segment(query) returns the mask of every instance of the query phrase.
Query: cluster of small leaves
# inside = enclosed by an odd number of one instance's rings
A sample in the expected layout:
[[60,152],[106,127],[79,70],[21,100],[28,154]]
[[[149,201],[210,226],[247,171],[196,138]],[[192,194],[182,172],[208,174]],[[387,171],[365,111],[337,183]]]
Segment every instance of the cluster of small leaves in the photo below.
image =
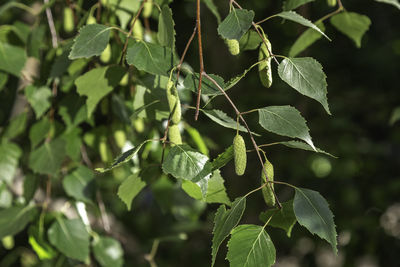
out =
[[[184,120],[177,125],[182,133],[183,144],[168,143],[167,134],[171,111],[166,96],[167,83],[172,81],[176,85],[181,103],[190,106],[193,92],[198,92],[199,76],[187,62],[185,68],[178,63],[180,57],[175,46],[175,25],[169,1],[157,0],[143,2],[110,0],[86,10],[77,6],[55,7],[55,2],[37,8],[9,3],[0,6],[0,16],[21,6],[36,23],[30,25],[17,21],[13,24],[0,26],[0,99],[5,103],[15,101],[14,111],[0,109],[0,237],[5,247],[20,231],[26,231],[31,249],[36,253],[38,259],[54,263],[63,258],[88,264],[94,259],[102,266],[122,266],[124,259],[123,243],[107,230],[101,195],[103,189],[101,183],[112,180],[119,184],[113,193],[120,198],[128,210],[134,208],[134,199],[144,190],[152,192],[163,210],[178,214],[172,207],[177,199],[164,195],[167,191],[176,196],[186,194],[197,203],[221,203],[215,214],[211,253],[211,261],[214,266],[219,247],[229,237],[227,258],[231,266],[270,266],[275,263],[276,253],[273,241],[268,234],[269,226],[284,229],[289,237],[296,222],[329,243],[337,253],[336,229],[328,203],[318,192],[290,185],[295,190],[294,199],[260,213],[261,225],[240,224],[246,205],[246,197],[268,185],[268,177],[261,187],[231,201],[220,171],[233,157],[233,148],[229,147],[215,159],[210,158],[207,138]],[[283,5],[283,11],[269,17],[265,21],[277,17],[308,27],[293,44],[288,57],[272,54],[279,64],[273,69],[285,83],[299,93],[319,102],[327,113],[331,114],[328,103],[326,76],[320,63],[311,57],[296,57],[314,42],[323,37],[330,39],[325,33],[324,19],[313,23],[293,10],[313,0],[286,0]],[[293,140],[278,142],[288,147],[328,154],[315,146],[305,119],[294,106],[284,105],[257,108],[260,128],[256,132],[267,131]],[[238,40],[241,52],[258,49],[263,42],[260,23],[254,23],[255,12],[232,5],[229,13],[223,20],[212,0],[205,0],[205,4],[216,17],[219,24],[217,30],[222,39]],[[358,48],[370,24],[369,17],[345,10],[339,0],[336,12],[330,14],[330,22],[337,30],[352,39]],[[221,90],[234,90],[234,86],[259,64],[255,58],[253,65],[228,81],[214,73],[202,79],[202,94],[206,99],[223,95]],[[219,126],[246,133],[247,127],[218,109],[203,108],[200,112]],[[199,216],[204,209],[192,203],[187,212]],[[159,21],[157,29],[143,28],[143,24],[149,25],[149,20]],[[52,188],[63,192],[60,198],[52,199]],[[397,1],[378,0],[400,8]],[[182,66],[182,75],[177,79],[175,74]],[[55,21],[47,14],[56,11]],[[12,190],[18,183],[23,189]],[[62,207],[51,204],[62,201]],[[260,135],[250,131],[251,137]],[[102,227],[92,221],[101,221]]]

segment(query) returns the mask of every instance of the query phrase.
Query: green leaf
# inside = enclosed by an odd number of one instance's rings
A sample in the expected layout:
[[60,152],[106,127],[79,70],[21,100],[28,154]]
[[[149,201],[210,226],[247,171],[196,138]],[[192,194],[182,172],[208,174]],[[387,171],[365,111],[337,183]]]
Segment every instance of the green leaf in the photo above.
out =
[[229,261],[231,267],[240,267],[271,266],[275,263],[276,253],[272,240],[262,226],[243,224],[245,225],[240,225],[233,229],[231,234],[231,238],[228,243],[228,249],[227,258]]
[[292,140],[293,141],[280,142],[278,143],[284,145],[290,148],[299,149],[316,152],[324,154],[334,158],[338,158],[337,157],[316,147],[315,148],[315,149],[308,144],[304,143],[304,142]]
[[329,108],[327,100],[327,87],[326,76],[322,69],[321,64],[314,59],[310,57],[305,57],[303,58],[286,58],[279,64],[278,69],[278,73],[281,79],[297,91],[302,94],[316,100],[321,103],[324,108],[328,114],[331,114]]
[[203,1],[207,7],[216,18],[219,25],[221,22],[221,17],[218,11],[218,9],[216,5],[214,4],[213,0],[203,0]]
[[3,72],[0,72],[0,92],[3,89],[6,84],[8,80],[8,74]]
[[6,129],[4,134],[4,138],[5,137],[9,139],[12,139],[16,137],[25,132],[27,121],[27,112],[23,112],[12,118],[9,125]]
[[[322,37],[321,34],[320,34],[312,29],[308,29],[302,33],[292,46],[289,52],[289,56],[291,57],[295,57],[311,45]],[[323,23],[321,22],[320,22],[315,24],[321,31],[325,31],[325,27]]]
[[272,106],[259,109],[259,122],[262,127],[268,131],[272,132],[279,135],[288,136],[294,138],[298,138],[303,140],[315,149],[309,133],[309,129],[306,124],[306,120],[302,117],[299,111],[293,107],[289,106]]
[[66,144],[65,151],[66,149],[66,155],[72,160],[76,162],[79,162],[81,158],[81,151],[82,139],[81,134],[82,130],[79,128],[73,128],[70,130],[68,130],[63,133],[60,137],[64,140],[65,140]]
[[16,144],[8,142],[4,140],[3,140],[0,146],[0,181],[3,181],[10,185],[12,182],[15,175],[18,164],[19,158],[21,157],[22,153],[21,149]]
[[168,47],[174,50],[175,46],[175,36],[174,23],[172,15],[172,10],[167,6],[169,5],[164,5],[161,10],[159,17],[158,26],[158,30],[157,37],[160,44],[160,45]]
[[185,129],[188,133],[196,145],[198,149],[202,154],[209,155],[209,151],[205,142],[202,136],[199,131],[195,128],[190,126],[187,124],[185,124]]
[[[163,173],[170,174],[178,179],[191,180],[189,181],[197,182],[204,178],[207,174],[204,175],[204,170],[208,171],[205,166],[208,161],[208,157],[198,152],[187,145],[174,145],[169,152],[162,165]],[[212,169],[210,165],[209,172]]]
[[296,217],[293,210],[293,200],[290,200],[290,201],[282,203],[282,207],[281,209],[277,208],[273,209],[270,209],[265,212],[262,212],[259,217],[261,221],[265,223],[269,220],[268,226],[270,226],[283,229],[286,233],[289,238],[290,238],[292,229],[296,223]]
[[79,35],[75,39],[71,51],[69,55],[69,59],[88,58],[94,56],[99,56],[103,51],[106,47],[109,41],[111,28],[104,25],[96,24],[92,24],[82,27],[79,31]]
[[252,65],[248,68],[243,71],[244,72],[240,74],[235,77],[231,78],[226,84],[224,90],[227,90],[233,87],[234,86],[246,76],[248,72],[254,68],[255,67],[260,66],[258,65],[262,62],[256,62],[256,63]]
[[21,73],[21,71],[23,68],[25,64],[27,58],[25,50],[19,47],[11,45],[7,43],[4,43],[0,41],[0,70],[2,70],[18,77],[20,77]]
[[168,76],[169,71],[172,69],[175,63],[175,58],[173,52],[170,48],[161,46],[156,44],[149,43],[142,41],[137,42],[128,48],[127,53],[126,59],[128,64],[133,65],[138,69],[146,72],[151,74],[158,75]]
[[330,243],[335,253],[337,253],[337,235],[332,213],[329,208],[327,201],[317,192],[312,190],[301,188],[295,188],[294,207],[294,212],[296,216],[298,222],[307,229],[313,234],[317,234],[319,237],[324,239]]
[[209,203],[220,203],[225,204],[229,206],[231,205],[231,202],[226,192],[226,189],[224,185],[224,180],[222,176],[221,175],[219,170],[215,170],[212,175],[208,182],[208,187],[206,197],[206,202]]
[[50,98],[52,94],[51,90],[47,87],[43,86],[44,87],[37,87],[32,85],[25,87],[25,94],[27,99],[29,103],[32,107],[35,112],[36,116],[36,119],[38,119],[51,107]]
[[240,49],[240,51],[253,50],[257,49],[260,44],[262,41],[262,40],[256,31],[252,30],[248,30],[246,34],[245,33],[239,41]]
[[62,139],[58,138],[51,141],[52,142],[45,143],[41,146],[31,152],[29,156],[29,166],[35,173],[53,175],[53,176],[57,174],[65,157],[65,143]]
[[118,189],[118,195],[121,200],[127,205],[127,209],[131,211],[131,204],[133,200],[146,185],[146,183],[142,181],[138,174],[132,174],[127,178],[125,179]]
[[[202,82],[202,94],[211,96],[214,95],[220,95],[222,94],[216,85],[210,81],[207,77],[203,77]],[[198,89],[199,81],[199,75],[200,74],[197,73],[193,74],[189,74],[185,77],[184,84],[185,89],[190,90],[196,93],[197,93]],[[220,86],[222,88],[224,88],[225,84],[223,78],[217,75],[212,74],[208,75],[215,80]]]
[[352,12],[343,12],[333,16],[330,20],[331,24],[338,30],[347,36],[355,42],[357,48],[361,48],[361,41],[363,36],[368,29],[371,23],[370,19],[367,16]]
[[94,255],[96,260],[100,263],[101,266],[106,267],[118,267],[123,266],[123,250],[121,245],[116,239],[109,237],[101,236],[96,238],[95,238],[92,244],[93,250]]
[[80,201],[90,202],[94,194],[94,190],[93,186],[94,180],[94,174],[91,170],[84,166],[80,166],[70,174],[66,176],[63,180],[63,186],[65,191],[68,196],[72,197],[77,200]]
[[123,153],[115,159],[113,163],[107,168],[96,168],[96,171],[103,172],[101,173],[108,171],[125,163],[131,160],[133,156],[135,156],[144,144],[153,140],[146,140],[137,146],[132,148],[127,151]]
[[216,257],[221,244],[226,238],[230,233],[233,228],[238,224],[243,214],[246,207],[246,197],[236,198],[232,205],[232,207],[228,210],[226,210],[225,206],[221,205],[218,209],[215,216],[214,223],[212,245],[212,266],[214,266]]
[[34,148],[42,141],[45,139],[48,134],[50,130],[51,124],[48,118],[49,117],[44,117],[39,121],[38,121],[32,125],[29,131],[29,138],[31,142],[31,147]]
[[232,160],[234,156],[233,147],[231,144],[225,151],[217,156],[218,157],[214,159],[211,164],[212,164],[212,169],[214,170],[219,169],[225,166],[228,162]]
[[80,219],[74,219],[70,220],[58,217],[57,216],[57,220],[52,224],[48,230],[48,236],[50,243],[58,249],[61,253],[70,258],[79,260],[84,262],[89,256],[89,235],[83,223]]
[[279,13],[273,16],[278,16],[285,19],[292,21],[305,26],[311,28],[316,31],[323,35],[323,36],[329,40],[332,40],[314,24],[310,21],[303,17],[297,13],[293,11],[284,11],[280,13]]
[[400,8],[400,4],[398,0],[375,0],[375,1],[383,3],[390,4],[398,8],[399,10]]
[[32,221],[37,214],[37,210],[35,206],[30,205],[28,206],[14,206],[10,208],[6,209],[0,211],[0,240],[6,236],[12,236],[18,233],[24,229],[28,223]]
[[12,205],[13,197],[12,193],[8,189],[6,183],[5,183],[2,181],[0,181],[0,208],[10,208]]
[[105,67],[97,68],[91,70],[87,72],[83,75],[76,79],[75,84],[77,88],[77,92],[81,95],[87,96],[86,104],[87,106],[88,117],[90,117],[95,109],[99,101],[105,96],[110,93],[119,82],[125,73],[124,69],[119,66],[113,66],[109,67]]
[[286,11],[295,9],[300,6],[313,1],[315,0],[285,0],[283,4],[283,10],[285,10]]
[[233,9],[229,14],[222,22],[218,27],[218,33],[225,39],[235,39],[239,41],[244,34],[248,31],[252,24],[255,15],[252,10],[238,9]]

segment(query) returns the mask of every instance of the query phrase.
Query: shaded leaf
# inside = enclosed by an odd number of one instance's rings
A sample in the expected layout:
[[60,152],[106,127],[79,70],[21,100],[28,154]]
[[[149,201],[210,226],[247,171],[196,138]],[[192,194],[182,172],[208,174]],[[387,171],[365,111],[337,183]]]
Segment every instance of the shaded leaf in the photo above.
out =
[[161,46],[156,44],[149,43],[142,41],[137,42],[128,48],[127,53],[126,60],[128,64],[133,65],[138,69],[146,72],[151,74],[158,75],[168,76],[169,71],[172,69],[175,63],[175,58],[173,52],[170,48]]
[[83,122],[87,119],[87,109],[84,98],[77,95],[78,94],[69,93],[61,100],[60,105],[58,109],[58,113],[62,118],[67,127],[68,128],[72,128],[77,126]]
[[29,132],[29,138],[31,142],[31,146],[32,148],[36,147],[39,143],[45,139],[50,130],[51,124],[48,118],[49,117],[44,117],[39,121],[38,121],[31,126]]
[[142,181],[138,174],[133,174],[131,175],[125,179],[118,189],[118,195],[121,200],[127,205],[127,209],[131,211],[131,205],[133,200],[136,196],[146,185],[146,183]]
[[4,43],[0,41],[0,70],[2,70],[18,77],[20,77],[21,73],[21,71],[23,68],[25,64],[27,58],[25,50],[22,48],[8,44],[9,43]]
[[37,214],[37,210],[35,206],[31,205],[27,206],[14,206],[0,211],[0,240],[6,236],[12,236],[18,233],[23,230],[30,221],[32,221]]
[[32,107],[35,112],[37,120],[40,117],[51,107],[50,98],[52,94],[51,90],[47,87],[43,86],[44,87],[37,87],[32,85],[25,87],[25,94],[27,99],[29,103]]
[[355,42],[356,47],[361,48],[361,41],[363,36],[368,29],[371,23],[370,19],[367,16],[352,12],[343,12],[333,16],[330,20],[331,24],[337,29]]
[[83,201],[90,202],[93,196],[94,192],[93,184],[94,180],[94,174],[91,170],[84,166],[80,166],[70,174],[66,176],[63,180],[63,186],[65,191],[67,195],[79,201]]
[[65,157],[65,141],[59,138],[51,141],[52,142],[45,143],[41,146],[31,152],[29,156],[29,166],[35,173],[52,175],[54,176],[60,169],[62,162]]
[[221,244],[226,238],[230,233],[233,228],[238,224],[243,214],[246,207],[246,197],[236,198],[231,207],[228,211],[223,204],[218,209],[215,215],[213,232],[212,247],[212,266],[214,266],[216,257]]
[[262,127],[268,131],[273,132],[273,133],[294,138],[298,138],[303,140],[315,149],[309,133],[309,129],[306,124],[306,120],[302,117],[299,111],[293,107],[289,106],[270,106],[258,110],[259,112],[259,122]]
[[143,145],[152,140],[146,140],[137,146],[130,149],[123,153],[115,159],[113,163],[107,168],[96,168],[96,171],[103,172],[104,172],[108,171],[125,163],[132,159],[132,157],[136,155]]
[[239,41],[240,49],[240,51],[253,50],[257,49],[260,44],[262,41],[262,40],[256,31],[252,30],[248,30],[246,34],[243,35]]
[[[321,39],[322,35],[310,28],[303,32],[295,42],[292,46],[289,52],[289,56],[291,57],[295,57],[310,46],[315,42],[320,39]],[[325,31],[325,27],[323,23],[321,22],[320,22],[315,24],[321,31]]]
[[220,35],[225,39],[235,39],[239,41],[242,36],[248,31],[252,24],[254,17],[254,11],[250,10],[240,9],[232,9],[228,16],[220,23],[217,30]]
[[161,9],[161,11],[159,16],[157,37],[160,44],[160,45],[169,47],[173,50],[175,47],[175,36],[174,23],[172,15],[172,10],[167,6],[169,5],[164,5]]
[[121,244],[116,239],[109,237],[102,236],[95,238],[92,244],[94,256],[101,266],[106,267],[118,267],[123,266],[123,250]]
[[203,113],[212,120],[218,124],[224,127],[232,129],[237,129],[242,132],[247,132],[246,128],[240,124],[238,125],[236,121],[230,117],[225,113],[223,111],[214,109],[215,110],[203,110]]
[[284,145],[290,148],[300,149],[310,151],[321,153],[329,156],[334,158],[338,158],[337,157],[316,147],[315,148],[315,149],[308,144],[305,143],[300,141],[296,141],[292,140],[293,141],[280,142],[278,143]]
[[75,84],[77,88],[77,92],[81,95],[87,96],[86,104],[87,106],[87,116],[90,117],[95,109],[99,101],[105,96],[110,93],[119,82],[123,76],[125,72],[123,68],[119,66],[112,66],[110,67],[106,67],[96,68],[89,71],[75,80]]
[[280,210],[279,208],[271,209],[261,213],[259,217],[261,221],[265,223],[269,220],[268,226],[270,226],[283,229],[286,233],[289,238],[291,236],[291,232],[297,220],[293,210],[293,200],[290,200],[290,201],[282,203],[282,207]]
[[232,160],[234,156],[233,147],[231,144],[223,153],[222,153],[217,156],[218,157],[214,159],[211,164],[212,164],[212,169],[214,170],[219,169],[226,165],[228,162]]
[[15,175],[18,164],[19,158],[21,157],[22,153],[22,152],[18,145],[3,140],[0,144],[0,181],[4,181],[8,184],[12,184],[13,179]]
[[231,234],[231,238],[228,243],[228,249],[227,258],[229,261],[231,267],[242,267],[271,266],[275,263],[276,251],[271,239],[262,226],[243,224],[245,225],[240,225],[233,229]]
[[0,72],[0,92],[3,89],[6,84],[8,80],[8,74],[3,72]]
[[82,27],[79,31],[79,35],[75,39],[71,51],[69,55],[69,59],[84,58],[88,58],[92,56],[99,56],[103,51],[106,47],[109,41],[111,28],[104,25],[96,24],[91,24]]
[[389,122],[389,125],[393,126],[396,122],[400,120],[400,106],[393,109]]
[[218,9],[216,5],[214,4],[213,0],[203,0],[203,1],[207,7],[216,18],[219,25],[221,22],[221,17],[218,11]]
[[375,0],[375,1],[383,3],[390,4],[398,8],[399,10],[400,8],[400,2],[397,0]]
[[283,4],[283,10],[287,11],[290,10],[295,9],[300,6],[313,1],[315,0],[285,0]]
[[316,100],[321,103],[324,108],[328,114],[331,114],[329,108],[327,100],[327,87],[326,76],[322,69],[321,63],[310,57],[305,57],[303,58],[286,58],[279,64],[278,69],[278,73],[282,80],[284,81],[297,91],[302,94]]
[[316,31],[323,35],[323,36],[329,40],[331,39],[314,24],[312,22],[293,11],[284,11],[280,13],[279,13],[273,16],[278,16],[285,19],[292,21],[305,26],[311,28]]
[[89,256],[89,235],[83,223],[80,219],[74,219],[70,220],[58,217],[56,221],[52,224],[48,230],[48,236],[50,243],[54,246],[63,254],[68,257],[82,261],[85,261]]
[[23,112],[12,118],[9,124],[4,133],[4,137],[9,138],[7,139],[12,139],[16,137],[25,132],[27,121],[27,112]]
[[317,234],[319,237],[324,239],[330,243],[335,253],[337,253],[337,235],[332,213],[329,208],[327,201],[317,192],[312,190],[301,188],[295,188],[294,207],[294,212],[296,216],[298,222],[307,229],[313,234]]

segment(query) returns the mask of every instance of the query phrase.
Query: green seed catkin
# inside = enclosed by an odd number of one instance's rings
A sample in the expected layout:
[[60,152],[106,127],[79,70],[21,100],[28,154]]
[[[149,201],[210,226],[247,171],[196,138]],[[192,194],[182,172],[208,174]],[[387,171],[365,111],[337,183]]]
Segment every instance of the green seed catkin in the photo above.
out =
[[181,105],[178,93],[173,81],[168,81],[167,88],[167,99],[169,104],[170,112],[172,112],[171,116],[171,120],[174,124],[178,124],[180,122],[181,118]]
[[[268,206],[273,207],[275,204],[275,198],[274,194],[272,190],[274,190],[274,185],[273,183],[269,183],[269,184],[262,188],[262,192],[264,199],[264,200],[267,205]],[[272,164],[266,159],[265,163],[264,164],[264,168],[266,171],[269,181],[274,181],[274,169]],[[261,184],[263,184],[267,181],[266,178],[264,171],[262,169],[261,178]]]
[[72,9],[68,7],[66,7],[63,12],[64,20],[63,27],[65,32],[67,33],[71,33],[74,29],[74,18]]
[[169,141],[171,142],[171,146],[182,144],[181,134],[180,133],[179,126],[174,124],[172,126],[171,124],[168,131]]
[[112,53],[110,44],[107,44],[106,48],[103,51],[100,56],[100,58],[101,62],[106,63],[108,63],[111,59]]
[[336,6],[337,2],[336,0],[327,0],[328,7],[329,6],[333,7]]
[[152,12],[153,5],[152,0],[147,0],[144,4],[143,8],[142,15],[144,18],[149,18],[151,16]]
[[142,40],[143,40],[144,33],[142,24],[140,20],[138,19],[137,19],[133,27],[133,30],[132,35],[135,39]]
[[239,42],[235,39],[225,39],[225,42],[228,47],[229,51],[232,55],[238,55],[240,53],[240,49]]
[[246,147],[243,137],[241,135],[237,134],[234,138],[233,143],[234,156],[235,170],[236,174],[240,176],[244,174],[246,167],[247,162]]
[[96,18],[92,15],[90,14],[87,19],[86,24],[88,25],[92,24],[96,24],[97,23]]
[[268,39],[264,36],[266,42],[262,42],[262,43],[259,49],[259,61],[264,61],[258,65],[259,75],[262,85],[268,88],[271,87],[272,83],[272,75],[271,60],[272,58],[269,52],[270,51],[272,51],[272,47],[271,44]]

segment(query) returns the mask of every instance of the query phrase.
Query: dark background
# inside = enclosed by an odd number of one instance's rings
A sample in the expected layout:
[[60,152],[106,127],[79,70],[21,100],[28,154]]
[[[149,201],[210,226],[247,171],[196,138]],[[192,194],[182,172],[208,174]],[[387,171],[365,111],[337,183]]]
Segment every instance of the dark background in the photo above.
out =
[[[275,179],[318,191],[326,198],[335,216],[339,242],[339,255],[335,258],[328,244],[296,225],[289,239],[281,229],[267,228],[277,250],[277,266],[283,267],[302,266],[355,266],[359,267],[400,266],[398,256],[400,248],[400,122],[390,126],[389,121],[394,108],[400,105],[399,79],[400,71],[400,11],[392,6],[373,1],[353,0],[343,0],[346,10],[367,15],[373,23],[363,38],[361,49],[356,48],[353,42],[335,29],[326,21],[326,32],[333,42],[321,39],[300,55],[313,57],[321,63],[327,76],[328,88],[328,101],[333,116],[328,116],[319,103],[298,93],[280,80],[277,74],[277,65],[273,63],[274,84],[270,89],[262,87],[256,70],[251,71],[239,84],[229,91],[231,97],[241,111],[273,105],[291,105],[297,108],[306,119],[315,145],[337,157],[333,158],[320,154],[274,145],[265,149],[275,169]],[[182,192],[172,195],[166,191],[163,199],[176,205],[172,213],[165,212],[153,194],[155,187],[145,189],[134,201],[132,211],[128,212],[115,193],[116,185],[104,176],[98,186],[105,191],[104,198],[108,210],[112,212],[113,235],[121,240],[124,245],[126,266],[148,266],[142,255],[150,252],[153,238],[165,237],[158,248],[155,260],[159,266],[182,266],[201,267],[210,265],[213,219],[218,204],[206,206],[194,201]],[[202,25],[205,69],[207,73],[217,74],[228,80],[253,64],[258,56],[258,51],[246,51],[237,56],[230,55],[223,41],[217,34],[217,20],[206,7],[202,5]],[[221,170],[231,200],[259,186],[260,180],[260,167],[255,154],[250,152],[245,176],[236,176],[232,162]],[[207,138],[212,159],[231,144],[235,131],[220,127],[202,115],[197,123],[193,120],[194,112],[190,110],[185,113],[185,120]],[[291,46],[305,28],[294,23],[275,18],[262,25],[270,40],[275,54],[287,55]],[[195,1],[177,0],[170,5],[174,13],[177,51],[181,55],[194,27]],[[281,11],[282,1],[249,0],[240,2],[243,8],[255,10],[257,21]],[[242,223],[264,224],[258,219],[258,214],[266,209],[261,193],[249,197]],[[296,10],[312,22],[334,10],[321,0]],[[289,140],[267,132],[258,125],[258,116],[254,113],[246,116],[250,128],[263,136],[256,139],[258,144]],[[186,61],[198,72],[197,39],[188,51]],[[232,108],[223,97],[219,95],[211,105],[234,117]],[[286,187],[277,185],[276,189],[281,202],[293,198],[293,191]],[[221,245],[216,266],[226,266],[226,242]],[[16,246],[28,248],[26,231],[16,236]],[[215,1],[224,19],[229,9],[227,1]],[[153,166],[143,171],[143,176],[160,177],[160,171]],[[177,241],[176,233],[187,233],[187,241]],[[157,30],[157,21],[150,20],[152,29]],[[96,1],[85,1],[85,6],[91,7]],[[7,251],[1,250],[0,258],[6,255]],[[250,149],[250,140],[246,135],[245,139]],[[66,39],[73,36],[60,36]]]

